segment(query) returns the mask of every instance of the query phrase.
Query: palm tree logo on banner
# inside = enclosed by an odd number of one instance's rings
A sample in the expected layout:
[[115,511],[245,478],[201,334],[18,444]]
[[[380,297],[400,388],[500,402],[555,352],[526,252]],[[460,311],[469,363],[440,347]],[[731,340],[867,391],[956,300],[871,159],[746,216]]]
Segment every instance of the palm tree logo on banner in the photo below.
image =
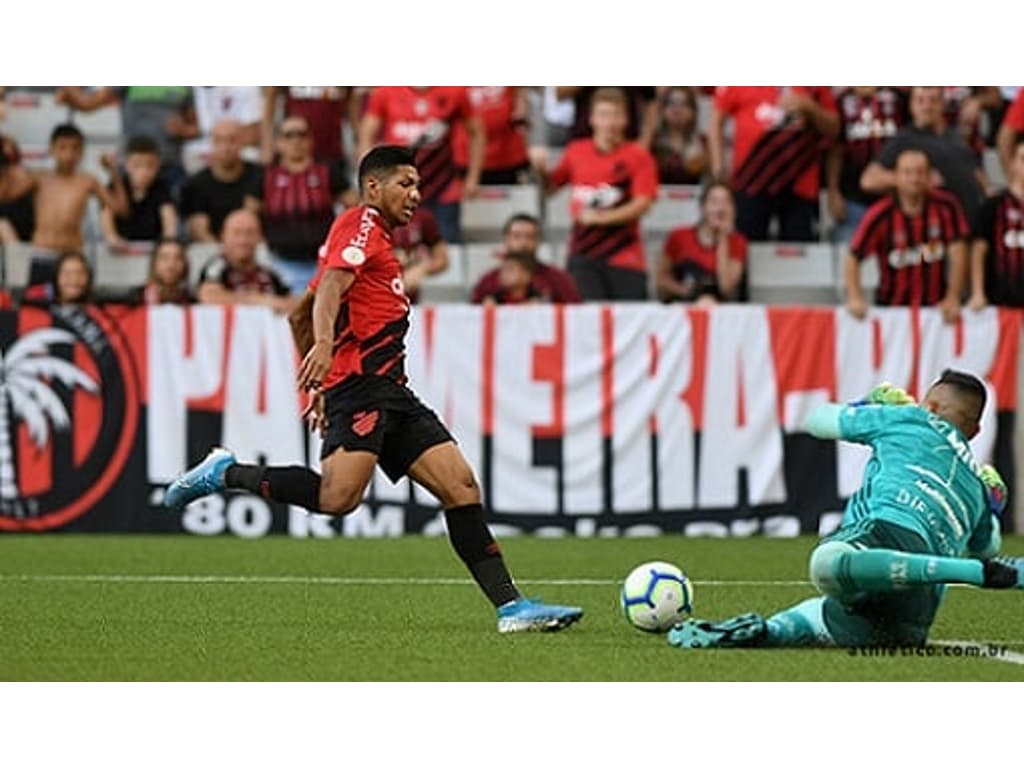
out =
[[65,360],[49,354],[49,347],[58,344],[74,344],[77,338],[70,332],[55,328],[33,330],[17,340],[0,358],[0,502],[9,502],[19,498],[12,447],[11,434],[14,424],[20,421],[26,424],[30,438],[41,451],[50,439],[50,430],[63,431],[69,428],[71,421],[66,407],[51,385],[54,380],[69,388],[78,387],[94,395],[99,389],[97,383],[80,369]]

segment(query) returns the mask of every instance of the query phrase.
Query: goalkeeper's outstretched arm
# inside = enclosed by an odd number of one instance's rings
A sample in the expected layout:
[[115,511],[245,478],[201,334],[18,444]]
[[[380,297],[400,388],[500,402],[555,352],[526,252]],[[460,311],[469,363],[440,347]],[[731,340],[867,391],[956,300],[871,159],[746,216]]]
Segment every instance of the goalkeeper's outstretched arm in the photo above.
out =
[[804,429],[813,436],[822,439],[838,440],[841,436],[840,429],[840,413],[845,406],[834,403],[824,403],[815,408],[805,421]]

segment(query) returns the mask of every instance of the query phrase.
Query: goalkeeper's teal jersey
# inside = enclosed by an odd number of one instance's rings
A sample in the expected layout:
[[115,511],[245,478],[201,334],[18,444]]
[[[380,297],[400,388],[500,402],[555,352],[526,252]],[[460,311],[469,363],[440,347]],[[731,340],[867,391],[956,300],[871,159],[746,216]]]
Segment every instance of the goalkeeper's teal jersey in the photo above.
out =
[[987,503],[987,491],[979,476],[980,468],[965,437],[949,422],[917,406],[862,405],[845,407],[840,411],[839,429],[842,439],[865,444],[873,448],[861,487],[848,501],[843,520],[844,527],[869,519],[883,519],[919,533],[937,555],[960,556],[969,551],[978,552],[987,546],[992,534],[993,518]]

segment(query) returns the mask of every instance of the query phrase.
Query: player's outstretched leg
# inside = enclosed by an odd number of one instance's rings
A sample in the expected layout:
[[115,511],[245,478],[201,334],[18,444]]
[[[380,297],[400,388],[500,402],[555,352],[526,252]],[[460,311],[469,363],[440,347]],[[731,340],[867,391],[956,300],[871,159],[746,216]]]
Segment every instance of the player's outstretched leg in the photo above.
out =
[[828,541],[819,545],[812,554],[810,562],[810,575],[813,582],[825,595],[839,596],[873,592],[888,592],[913,586],[957,583],[989,588],[1024,588],[1024,570],[1017,567],[1020,563],[1008,558],[983,561],[977,559],[945,557],[927,554],[916,554],[890,549],[859,549],[844,541]]
[[451,545],[481,589],[497,610],[499,632],[506,633],[538,631],[558,631],[578,621],[583,615],[582,608],[547,604],[523,597],[514,583],[502,556],[500,548],[487,527],[478,485],[465,459],[452,441],[430,446],[409,468],[408,473],[411,478],[425,487],[442,502]]
[[824,597],[817,597],[806,600],[767,619],[756,613],[748,613],[717,623],[695,619],[691,619],[675,626],[669,631],[668,640],[671,645],[681,648],[752,647],[782,647],[831,646],[835,643],[826,625],[823,614]]
[[319,511],[321,506],[319,498],[321,486],[321,476],[303,466],[276,467],[239,464],[232,452],[222,447],[216,447],[198,464],[187,471],[168,486],[163,502],[166,507],[178,509],[197,499],[210,494],[229,489],[247,490],[273,500],[301,506],[312,511]]

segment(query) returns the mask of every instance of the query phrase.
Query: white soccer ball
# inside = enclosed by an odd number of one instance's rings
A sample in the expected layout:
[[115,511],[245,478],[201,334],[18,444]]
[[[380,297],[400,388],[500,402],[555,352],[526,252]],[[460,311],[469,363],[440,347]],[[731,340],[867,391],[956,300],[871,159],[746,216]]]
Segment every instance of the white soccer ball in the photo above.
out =
[[689,616],[693,602],[693,584],[681,569],[669,563],[657,561],[640,564],[631,571],[624,581],[620,597],[620,602],[627,620],[636,628],[652,632],[663,632]]

